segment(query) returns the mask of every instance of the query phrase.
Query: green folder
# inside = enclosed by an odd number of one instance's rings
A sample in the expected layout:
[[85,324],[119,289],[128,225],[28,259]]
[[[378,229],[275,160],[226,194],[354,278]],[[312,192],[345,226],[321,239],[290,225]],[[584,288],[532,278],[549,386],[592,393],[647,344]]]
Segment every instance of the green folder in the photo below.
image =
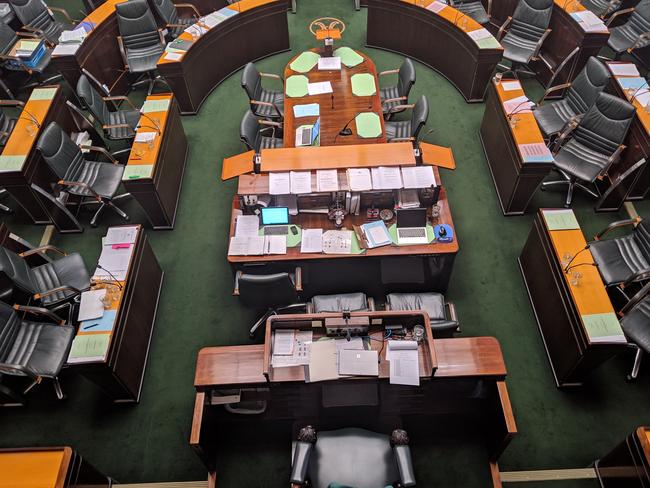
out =
[[382,135],[381,121],[378,115],[373,112],[365,112],[357,115],[355,119],[357,131],[357,135],[362,138],[376,138]]
[[26,160],[26,155],[0,155],[0,172],[5,171],[17,171],[21,169],[25,160]]
[[560,230],[568,230],[581,229],[574,213],[571,209],[551,209],[549,210],[543,210],[542,213],[548,229],[549,231]]
[[287,78],[285,84],[285,90],[286,96],[291,97],[302,97],[308,95],[308,83],[309,81],[307,77],[303,75],[294,75]]
[[[394,244],[398,245],[397,231],[396,223],[391,225],[388,229],[389,234]],[[429,243],[434,242],[434,230],[431,225],[427,224],[426,226],[427,238]]]
[[342,64],[349,68],[356,66],[363,62],[364,58],[351,48],[347,47],[340,47],[333,52],[334,56],[342,58],[341,59]]
[[32,91],[32,93],[29,98],[31,100],[49,100],[53,99],[57,91],[57,88],[37,88]]
[[167,111],[170,103],[170,99],[165,99],[161,100],[146,100],[142,106],[141,111],[143,113],[158,112],[162,112]]
[[82,334],[76,336],[73,341],[69,355],[69,359],[80,359],[102,357],[106,356],[110,342],[110,334]]
[[475,42],[480,49],[497,49],[502,48],[501,44],[499,43],[495,37],[487,37],[489,38],[485,38],[477,40]]
[[306,73],[316,66],[321,55],[311,51],[307,51],[302,53],[290,64],[290,68],[294,71],[302,73]]
[[590,342],[626,342],[625,336],[615,313],[611,312],[608,313],[602,313],[585,315],[581,315],[582,320],[589,338]]
[[131,164],[126,166],[121,180],[130,180],[144,178],[151,178],[153,174],[153,165],[141,165]]
[[351,77],[352,91],[355,96],[373,96],[376,92],[376,87],[374,77],[371,73],[362,73],[360,74],[356,74]]

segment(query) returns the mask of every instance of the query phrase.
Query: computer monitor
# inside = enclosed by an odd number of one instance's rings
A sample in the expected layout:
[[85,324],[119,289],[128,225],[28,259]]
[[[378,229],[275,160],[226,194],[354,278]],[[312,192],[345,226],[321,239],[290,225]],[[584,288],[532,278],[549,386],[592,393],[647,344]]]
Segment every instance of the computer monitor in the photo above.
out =
[[396,219],[397,227],[403,228],[426,227],[427,219],[427,208],[410,208],[406,209],[396,209]]
[[289,224],[289,214],[288,207],[264,207],[261,209],[262,225],[285,225]]

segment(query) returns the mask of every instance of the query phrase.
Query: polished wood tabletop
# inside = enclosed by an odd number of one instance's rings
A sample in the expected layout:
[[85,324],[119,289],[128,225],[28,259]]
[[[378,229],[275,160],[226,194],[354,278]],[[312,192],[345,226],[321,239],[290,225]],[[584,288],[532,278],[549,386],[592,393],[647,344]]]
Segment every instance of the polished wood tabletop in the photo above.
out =
[[64,488],[72,454],[72,449],[68,446],[59,448],[11,449],[0,451],[0,488]]
[[[359,144],[372,144],[380,142],[386,142],[378,78],[374,62],[363,53],[355,51],[365,59],[355,67],[349,68],[342,64],[340,71],[319,71],[317,65],[306,73],[300,73],[292,70],[289,65],[297,56],[292,59],[285,67],[284,75],[285,83],[287,78],[293,75],[303,75],[307,77],[310,83],[330,81],[334,92],[315,96],[293,97],[285,96],[284,111],[284,147],[295,147],[295,131],[299,126],[313,124],[319,117],[302,117],[298,119],[294,118],[293,107],[297,105],[315,103],[320,105],[320,146]],[[354,119],[358,113],[373,112],[379,115],[382,128],[382,136],[375,138],[369,138],[365,139],[357,136],[357,131]],[[360,73],[369,73],[375,77],[376,94],[371,96],[356,96],[352,94],[351,77]],[[338,134],[348,123],[353,135],[343,136]],[[312,49],[313,51],[323,55],[323,49]]]

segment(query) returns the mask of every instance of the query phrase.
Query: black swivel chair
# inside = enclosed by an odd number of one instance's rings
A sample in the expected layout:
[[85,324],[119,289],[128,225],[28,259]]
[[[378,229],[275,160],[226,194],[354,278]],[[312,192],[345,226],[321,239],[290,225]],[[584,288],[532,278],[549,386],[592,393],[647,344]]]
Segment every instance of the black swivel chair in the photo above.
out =
[[602,19],[604,19],[619,9],[621,5],[622,1],[620,0],[581,0],[580,3],[586,8]]
[[450,0],[449,4],[454,8],[471,18],[480,24],[485,25],[489,23],[490,19],[489,11],[491,10],[491,6],[492,0],[488,0],[488,10],[486,10],[481,1],[477,0]]
[[396,106],[402,106],[408,103],[408,98],[412,87],[416,81],[416,73],[414,63],[407,57],[398,69],[383,71],[378,74],[379,77],[393,74],[397,74],[397,84],[380,88],[380,94],[383,112],[385,117],[389,117],[398,112],[403,110],[396,110]]
[[146,0],[129,0],[128,2],[120,3],[115,6],[120,34],[117,39],[124,64],[129,73],[146,76],[147,79],[135,82],[131,87],[135,87],[141,84],[148,84],[148,94],[152,94],[156,82],[167,83],[157,72],[157,62],[164,51],[166,44],[161,30],[157,28],[156,22]]
[[299,303],[299,293],[302,289],[301,268],[297,267],[292,275],[285,272],[265,275],[257,274],[247,274],[237,270],[235,278],[235,284],[233,295],[239,296],[245,306],[257,309],[266,309],[265,313],[253,326],[250,330],[251,339],[259,327],[263,325],[270,316],[281,313],[291,313],[297,311],[304,311],[305,303]]
[[[594,241],[589,243],[591,253],[605,285],[609,287],[615,286],[625,294],[623,290],[633,283],[646,280],[650,277],[650,223],[642,219],[630,219],[622,221],[614,222],[594,237]],[[635,226],[630,234],[609,239],[602,239],[608,232],[627,226]]]
[[3,103],[0,100],[0,149],[4,147],[11,134],[15,125],[17,121],[17,118],[7,116],[5,112],[2,108]]
[[428,99],[423,94],[415,104],[394,107],[397,110],[404,108],[412,109],[411,119],[402,121],[389,121],[385,122],[385,130],[388,143],[389,142],[417,141],[420,132],[427,121],[429,113]]
[[283,91],[269,89],[262,87],[262,78],[265,77],[279,80],[282,84],[282,78],[278,75],[259,72],[253,63],[248,63],[242,72],[241,85],[246,92],[250,103],[250,108],[254,115],[265,118],[276,119],[282,119],[284,111],[284,95]]
[[[607,42],[608,47],[614,51],[616,57],[626,52],[634,55],[634,50],[648,46],[650,43],[650,0],[641,0],[636,7],[620,10],[616,12],[612,15],[607,23],[609,29],[610,35]],[[630,17],[624,24],[613,27],[609,27],[619,15],[623,15],[631,13]]]
[[124,169],[110,153],[103,148],[94,146],[83,146],[84,149],[102,154],[108,158],[111,162],[90,161],[85,159],[84,153],[61,128],[56,122],[51,122],[42,133],[37,144],[37,148],[50,168],[60,179],[58,184],[66,189],[68,193],[81,199],[80,205],[99,203],[99,207],[90,222],[93,227],[97,226],[97,221],[105,207],[109,207],[124,219],[128,221],[129,217],[114,204],[115,200],[127,196],[127,194],[116,196],[117,191],[120,186]]
[[551,93],[560,89],[568,89],[565,98],[537,105],[534,109],[533,113],[537,122],[545,137],[549,138],[561,132],[570,121],[578,121],[595,102],[597,97],[607,85],[611,77],[609,69],[599,60],[595,57],[590,57],[578,76],[572,82],[551,87],[547,89],[542,100]]
[[426,312],[429,318],[432,332],[434,338],[448,338],[453,337],[455,333],[459,331],[459,324],[454,304],[450,302],[446,302],[445,298],[442,294],[434,292],[426,292],[424,293],[392,293],[387,295],[386,310],[397,310],[401,311],[412,310],[422,310]]
[[[240,126],[240,139],[246,145],[249,150],[253,150],[258,154],[262,149],[273,148],[278,148],[283,147],[283,139],[280,137],[276,137],[276,131],[280,133],[282,126],[280,123],[263,119],[257,117],[248,109],[242,119]],[[270,131],[270,135],[263,135],[269,133]]]
[[648,293],[650,290],[650,283],[641,289],[621,310],[622,317],[619,322],[621,326],[630,346],[635,350],[635,357],[632,369],[627,378],[629,382],[637,378],[644,352],[650,354],[650,297]]
[[528,68],[528,64],[537,58],[544,41],[550,33],[549,25],[554,4],[554,0],[520,0],[512,16],[507,18],[498,31],[497,38],[504,49],[503,58],[511,62],[511,66],[505,70],[515,73],[522,68]]
[[[19,20],[23,25],[23,29],[35,33],[41,37],[46,39],[52,44],[57,44],[61,33],[65,30],[74,26],[74,22],[64,9],[48,6],[41,0],[8,0]],[[60,12],[66,19],[67,23],[62,23],[55,18],[51,12]]]
[[[64,396],[59,381],[58,376],[68,356],[75,334],[75,328],[70,325],[65,325],[58,317],[47,310],[35,307],[10,306],[0,301],[0,375],[27,377],[32,381],[22,392],[23,396],[28,392],[44,378],[52,378],[57,397],[61,400]],[[56,321],[58,324],[30,321],[21,319],[18,312],[26,312],[44,316]],[[17,394],[12,396],[22,403]]]
[[[159,17],[164,21],[168,30],[170,39],[174,39],[184,31],[188,27],[196,23],[201,15],[194,5],[187,3],[174,3],[170,0],[151,0],[154,8]],[[192,11],[193,17],[181,17],[178,12],[178,8],[184,8]]]
[[[57,310],[67,306],[70,302],[82,292],[90,288],[91,283],[89,274],[82,258],[78,253],[67,254],[53,246],[43,246],[17,254],[4,247],[0,247],[0,298],[5,300],[10,298],[15,288],[30,295],[31,299],[37,300],[42,306]],[[48,251],[55,252],[63,257],[55,260],[48,260],[43,264],[31,267],[25,258],[38,254],[44,255]]]
[[[126,96],[119,96],[103,97],[95,88],[87,76],[83,73],[79,78],[76,89],[77,95],[81,101],[98,121],[101,124],[105,137],[110,140],[126,140],[135,138],[135,131],[140,119],[140,112]],[[130,108],[125,110],[120,109],[116,110],[111,110],[106,102],[115,102],[118,101],[126,101]]]
[[327,313],[348,312],[371,311],[375,310],[374,300],[361,292],[348,293],[329,295],[315,295],[307,305],[307,313]]
[[290,483],[294,486],[326,487],[335,483],[340,486],[360,488],[376,488],[388,486],[415,487],[416,483],[407,433],[403,430],[397,429],[389,436],[357,428],[347,428],[316,433],[314,427],[308,426],[301,429],[292,447],[292,466]]
[[574,190],[577,187],[598,198],[598,193],[584,184],[592,185],[597,178],[605,174],[611,165],[617,161],[625,147],[623,143],[636,112],[635,107],[626,101],[610,94],[600,93],[595,102],[579,122],[573,122],[558,136],[554,148],[554,164],[562,179],[542,183],[542,189],[557,185],[568,185],[565,207],[570,207]]

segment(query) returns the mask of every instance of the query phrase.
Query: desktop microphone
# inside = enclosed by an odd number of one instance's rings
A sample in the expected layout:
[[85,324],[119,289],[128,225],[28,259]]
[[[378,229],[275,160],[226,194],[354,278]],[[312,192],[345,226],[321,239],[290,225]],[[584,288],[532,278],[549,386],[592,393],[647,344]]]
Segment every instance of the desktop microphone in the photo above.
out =
[[508,121],[511,121],[513,116],[517,114],[527,109],[525,108],[520,111],[518,111],[519,107],[527,103],[530,103],[530,100],[527,100],[520,102],[507,116]]
[[586,244],[584,248],[577,252],[569,261],[565,267],[564,270],[564,271],[567,275],[570,268],[571,263],[574,261],[577,256],[586,250],[587,250],[591,247],[590,246],[589,244]]
[[343,136],[347,136],[352,135],[352,129],[348,128],[351,123],[356,117],[356,114],[354,117],[349,120],[337,135],[335,138],[336,143],[336,139],[339,135]]
[[636,89],[630,99],[630,103],[634,103],[632,102],[636,99],[635,98],[641,89],[645,86],[647,87],[648,86],[648,82],[646,79],[643,84]]
[[598,267],[598,264],[596,263],[578,263],[567,268],[566,273],[567,274],[569,274],[569,271],[574,268],[586,265],[597,267]]
[[[146,118],[155,126],[149,128],[155,128],[155,129],[159,136],[160,134],[161,136],[161,130],[159,125],[150,117],[145,113],[144,112],[140,112],[141,116]],[[139,127],[147,127],[140,124]]]
[[105,271],[112,277],[115,282],[115,285],[119,287],[120,290],[124,289],[123,288],[119,281],[112,272],[102,266],[98,263],[97,265],[97,269],[98,268]]

